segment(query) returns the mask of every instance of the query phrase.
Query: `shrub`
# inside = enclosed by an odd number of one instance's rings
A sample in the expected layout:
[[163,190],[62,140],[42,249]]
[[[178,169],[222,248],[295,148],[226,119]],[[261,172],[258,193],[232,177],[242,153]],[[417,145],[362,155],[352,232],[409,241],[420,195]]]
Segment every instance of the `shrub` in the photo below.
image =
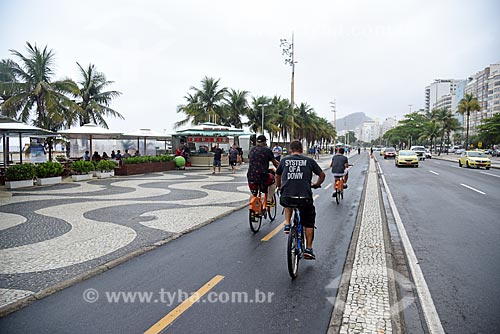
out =
[[35,176],[35,166],[32,164],[26,163],[24,164],[15,165],[8,167],[8,168],[6,172],[6,180],[8,181],[12,181],[29,180],[34,178]]
[[90,161],[80,160],[72,163],[70,169],[78,174],[86,174],[90,171],[95,170],[95,165]]
[[163,155],[159,156],[152,156],[132,157],[121,160],[123,164],[137,164],[142,163],[157,162],[161,162],[172,161],[174,157],[173,155]]
[[47,161],[48,162],[41,163],[36,165],[35,170],[37,179],[38,178],[45,178],[61,176],[63,173],[64,169],[62,165],[60,163]]
[[114,161],[106,160],[102,160],[97,163],[96,168],[97,171],[105,172],[109,172],[113,170],[117,165]]

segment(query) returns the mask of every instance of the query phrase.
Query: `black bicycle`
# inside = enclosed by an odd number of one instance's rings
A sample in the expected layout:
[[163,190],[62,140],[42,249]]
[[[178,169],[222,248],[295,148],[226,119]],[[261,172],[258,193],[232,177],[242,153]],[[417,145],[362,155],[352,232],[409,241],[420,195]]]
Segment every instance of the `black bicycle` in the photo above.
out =
[[[311,198],[295,197],[290,198],[294,200],[289,204],[293,209],[293,215],[291,223],[290,232],[288,236],[287,245],[287,258],[288,270],[290,275],[293,280],[298,276],[299,263],[303,256],[306,246],[305,229],[301,222],[300,211],[299,207],[302,201],[311,201]],[[319,189],[320,187],[314,187]]]

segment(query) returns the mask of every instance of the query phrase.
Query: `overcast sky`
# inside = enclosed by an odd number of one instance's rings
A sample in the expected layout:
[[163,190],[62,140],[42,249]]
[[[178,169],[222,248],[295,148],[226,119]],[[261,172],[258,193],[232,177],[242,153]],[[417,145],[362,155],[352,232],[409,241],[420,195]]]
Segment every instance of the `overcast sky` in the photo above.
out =
[[295,99],[296,103],[306,102],[322,117],[333,120],[329,102],[337,99],[337,119],[353,112],[364,112],[372,118],[401,117],[409,111],[409,104],[413,104],[413,110],[424,106],[424,87],[437,78],[463,79],[500,60],[500,0],[456,0],[445,1],[399,0],[285,1],[185,0],[181,1],[151,0],[132,1],[104,0],[69,1],[59,0],[0,0],[0,59],[11,58],[10,48],[26,54],[25,41],[52,48],[56,55],[56,79],[67,77],[79,81],[76,61],[85,67],[91,62],[114,83],[110,88],[124,93],[110,105],[124,116],[125,120],[109,119],[108,124],[113,130],[132,131],[142,127],[173,133],[173,123],[185,117],[176,112],[176,106],[184,103],[184,97],[191,86],[200,86],[200,80],[205,76],[220,78],[221,85],[230,88],[249,91],[253,97],[259,95],[290,97],[291,66],[285,65],[279,39],[295,37]]

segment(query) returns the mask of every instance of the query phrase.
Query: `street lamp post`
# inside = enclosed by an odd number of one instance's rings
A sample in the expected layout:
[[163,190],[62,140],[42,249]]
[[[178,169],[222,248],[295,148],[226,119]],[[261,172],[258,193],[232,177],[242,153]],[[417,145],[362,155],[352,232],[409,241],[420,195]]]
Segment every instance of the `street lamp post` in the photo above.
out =
[[286,56],[285,60],[285,64],[289,64],[292,68],[291,87],[291,106],[292,122],[290,136],[291,141],[294,135],[294,119],[293,115],[294,109],[294,72],[296,60],[295,62],[294,57],[294,36],[292,32],[292,38],[291,43],[284,39],[280,39],[280,45],[283,49],[282,50],[282,54]]
[[334,120],[333,125],[335,133],[334,141],[334,145],[336,145],[337,130],[336,125],[336,100],[335,98],[333,102],[330,102],[330,106],[334,115]]
[[270,104],[266,103],[263,103],[256,105],[259,106],[262,108],[262,118],[261,116],[262,124],[262,133],[264,136],[264,107],[268,106]]

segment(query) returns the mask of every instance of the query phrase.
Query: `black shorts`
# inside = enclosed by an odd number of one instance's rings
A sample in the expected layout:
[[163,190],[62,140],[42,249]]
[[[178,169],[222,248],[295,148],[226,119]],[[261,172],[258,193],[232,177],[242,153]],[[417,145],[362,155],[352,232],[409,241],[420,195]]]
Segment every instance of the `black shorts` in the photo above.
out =
[[231,166],[236,166],[237,165],[237,161],[235,160],[230,160],[229,163]]
[[315,207],[312,199],[301,199],[286,197],[281,196],[280,199],[280,204],[284,207],[296,207],[300,209],[301,224],[306,227],[314,228],[315,224],[315,218],[316,216]]

